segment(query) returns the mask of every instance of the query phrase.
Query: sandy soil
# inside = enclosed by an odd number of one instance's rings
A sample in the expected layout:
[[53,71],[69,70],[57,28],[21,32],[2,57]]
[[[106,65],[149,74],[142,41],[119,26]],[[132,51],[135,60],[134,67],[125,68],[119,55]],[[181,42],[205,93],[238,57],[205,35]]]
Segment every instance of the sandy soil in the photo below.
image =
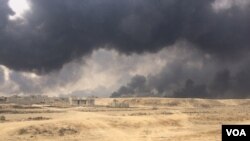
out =
[[0,116],[5,116],[6,120],[0,122],[0,132],[1,134],[0,141],[202,141],[221,141],[221,124],[250,124],[250,100],[215,100],[193,99],[145,98],[129,98],[117,99],[123,101],[130,103],[131,108],[112,108],[104,107],[113,100],[106,97],[106,99],[97,99],[96,103],[99,107],[77,107],[69,108],[47,107],[27,107],[23,108],[6,105],[0,105]]

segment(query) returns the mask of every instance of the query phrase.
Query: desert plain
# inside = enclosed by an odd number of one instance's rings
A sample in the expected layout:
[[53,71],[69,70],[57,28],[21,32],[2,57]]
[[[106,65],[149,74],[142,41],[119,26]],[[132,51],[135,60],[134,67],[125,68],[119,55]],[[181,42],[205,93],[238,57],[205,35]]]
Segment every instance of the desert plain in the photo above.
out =
[[221,124],[250,124],[250,100],[246,99],[236,99],[238,100],[229,99],[225,100],[221,99],[207,99],[163,98],[118,98],[117,101],[129,103],[130,108],[112,108],[107,106],[114,99],[110,98],[96,98],[96,106],[92,107],[54,107],[43,105],[34,105],[30,106],[7,104],[0,105],[0,114],[1,118],[0,125],[0,141],[221,141]]

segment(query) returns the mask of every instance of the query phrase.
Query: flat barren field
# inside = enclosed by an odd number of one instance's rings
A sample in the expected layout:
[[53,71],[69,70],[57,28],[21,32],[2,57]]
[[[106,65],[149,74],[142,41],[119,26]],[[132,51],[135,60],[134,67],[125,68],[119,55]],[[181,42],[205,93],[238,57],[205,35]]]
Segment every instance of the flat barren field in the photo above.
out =
[[120,102],[128,102],[131,108],[111,108],[106,106],[114,99],[108,98],[100,98],[96,100],[96,107],[71,107],[65,108],[36,105],[31,106],[11,105],[0,105],[0,114],[1,118],[0,125],[0,141],[221,141],[221,124],[250,124],[250,100],[216,100],[194,99],[151,98],[126,98],[116,99]]

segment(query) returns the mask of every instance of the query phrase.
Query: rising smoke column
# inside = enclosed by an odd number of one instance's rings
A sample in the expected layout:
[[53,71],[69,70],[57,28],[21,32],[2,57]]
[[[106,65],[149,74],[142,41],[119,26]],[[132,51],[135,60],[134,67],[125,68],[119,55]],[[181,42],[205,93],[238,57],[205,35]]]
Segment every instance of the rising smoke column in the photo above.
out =
[[[59,71],[67,63],[89,56],[94,51],[101,48],[109,49],[113,49],[128,56],[134,53],[140,54],[149,53],[154,53],[173,45],[177,42],[184,40],[189,43],[203,54],[208,54],[215,63],[216,69],[212,75],[213,80],[208,80],[202,75],[198,76],[205,79],[201,82],[192,75],[183,73],[180,71],[177,76],[182,73],[179,78],[168,78],[169,69],[164,69],[161,74],[162,78],[166,78],[166,81],[173,80],[171,86],[171,90],[177,91],[178,95],[183,91],[192,87],[186,87],[185,82],[193,82],[191,86],[194,87],[202,85],[205,92],[211,95],[212,91],[220,95],[228,95],[238,97],[233,93],[241,92],[240,96],[247,96],[249,80],[248,69],[246,66],[249,64],[250,24],[250,3],[246,0],[191,0],[187,1],[179,0],[76,0],[72,1],[66,0],[29,0],[31,10],[25,14],[23,20],[10,20],[9,16],[14,14],[8,6],[8,0],[0,0],[0,64],[17,71],[22,71],[35,73],[41,75]],[[147,89],[154,89],[161,95],[166,95],[166,87],[170,87],[168,83],[159,85],[162,79],[156,76],[144,76]],[[173,69],[179,70],[178,64],[184,66],[179,62],[174,62]],[[220,72],[227,69],[229,75],[221,76]],[[233,68],[241,62],[242,62],[238,69]],[[219,81],[223,84],[222,88],[218,87]],[[220,64],[229,64],[221,68]],[[187,68],[179,69],[186,72]]]

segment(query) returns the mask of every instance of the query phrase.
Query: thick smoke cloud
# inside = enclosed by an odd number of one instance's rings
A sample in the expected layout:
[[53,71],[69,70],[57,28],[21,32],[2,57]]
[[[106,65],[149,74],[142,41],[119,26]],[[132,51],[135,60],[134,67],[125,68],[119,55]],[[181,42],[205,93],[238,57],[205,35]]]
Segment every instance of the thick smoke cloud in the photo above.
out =
[[146,79],[145,77],[140,75],[137,75],[135,76],[130,80],[132,81],[128,83],[127,86],[123,86],[119,88],[118,92],[114,92],[112,95],[112,97],[119,97],[123,95],[120,94],[127,94],[123,96],[146,96],[147,96],[147,93],[149,97],[150,94],[152,93],[148,93],[147,92]]
[[205,96],[205,98],[209,96],[208,95],[206,89],[206,85],[195,85],[194,81],[193,81],[190,79],[188,79],[185,84],[185,87],[180,89],[180,90],[175,91],[174,94],[175,97],[200,97],[204,98]]
[[174,97],[179,97],[188,98],[192,97],[199,98],[249,98],[249,94],[250,90],[249,87],[250,83],[249,66],[249,59],[246,58],[243,62],[233,63],[224,63],[218,62],[216,58],[211,58],[211,56],[200,51],[191,46],[193,44],[181,43],[177,43],[174,47],[170,47],[166,55],[174,54],[175,55],[172,59],[168,58],[164,68],[159,72],[153,75],[137,75],[132,78],[128,83],[122,86],[114,92],[112,93],[111,97],[128,97],[139,96],[143,97],[147,96]]
[[66,63],[78,59],[82,56],[90,54],[94,50],[101,47],[111,48],[115,49],[124,54],[151,52],[156,52],[162,48],[172,44],[180,39],[184,39],[192,43],[200,49],[217,57],[226,60],[233,58],[239,59],[243,52],[248,51],[249,39],[250,33],[249,6],[246,1],[244,6],[239,2],[231,2],[234,0],[228,0],[223,3],[229,3],[229,6],[221,4],[216,0],[191,0],[187,1],[179,0],[84,0],[29,0],[31,10],[25,15],[23,20],[9,20],[7,17],[13,13],[7,5],[8,0],[0,0],[1,6],[0,11],[0,64],[4,65],[15,70],[30,71],[38,73],[47,73],[51,71],[60,69]]
[[14,14],[12,10],[10,9],[6,0],[1,0],[0,3],[0,14],[1,12],[0,17],[0,30],[1,28],[0,32],[3,28],[4,29],[8,22],[8,16]]
[[[223,97],[244,98],[249,96],[250,77],[249,73],[250,51],[249,47],[250,43],[250,2],[246,0],[149,0],[29,0],[30,8],[21,19],[10,20],[9,16],[16,14],[8,7],[8,0],[0,0],[0,85],[1,93],[43,93],[56,87],[61,94],[67,94],[78,95],[82,93],[92,94],[101,92],[100,88],[105,88],[107,93],[112,91],[108,88],[117,88],[117,85],[107,87],[103,86],[109,78],[112,84],[121,79],[123,85],[111,96],[155,96],[178,97]],[[105,51],[119,52],[118,58],[125,55],[128,59],[135,54],[145,55],[164,52],[160,58],[165,58],[163,67],[156,67],[155,72],[142,70],[149,64],[143,66],[137,65],[139,57],[132,57],[133,61],[127,61],[127,66],[120,62],[112,61],[116,64],[106,64],[109,58],[103,57],[98,69],[89,69],[96,71],[88,72],[74,63],[78,61],[81,64],[93,55],[95,51],[102,50],[103,47]],[[73,90],[62,89],[74,81],[80,81],[83,72],[90,75],[88,80],[84,80],[84,84],[88,85],[89,89],[80,89],[81,83]],[[97,81],[89,83],[91,77],[102,82],[100,86],[97,86]],[[131,68],[141,66],[137,70],[130,74]],[[134,76],[127,84],[123,83]],[[95,85],[98,90],[90,89]],[[111,73],[118,77],[111,77]],[[120,67],[125,70],[118,71]],[[101,75],[101,70],[106,73]],[[163,50],[167,48],[167,53]],[[70,66],[73,61],[74,66]],[[114,68],[116,73],[112,73]]]
[[2,85],[3,84],[5,80],[4,75],[4,71],[1,67],[0,69],[0,85]]

